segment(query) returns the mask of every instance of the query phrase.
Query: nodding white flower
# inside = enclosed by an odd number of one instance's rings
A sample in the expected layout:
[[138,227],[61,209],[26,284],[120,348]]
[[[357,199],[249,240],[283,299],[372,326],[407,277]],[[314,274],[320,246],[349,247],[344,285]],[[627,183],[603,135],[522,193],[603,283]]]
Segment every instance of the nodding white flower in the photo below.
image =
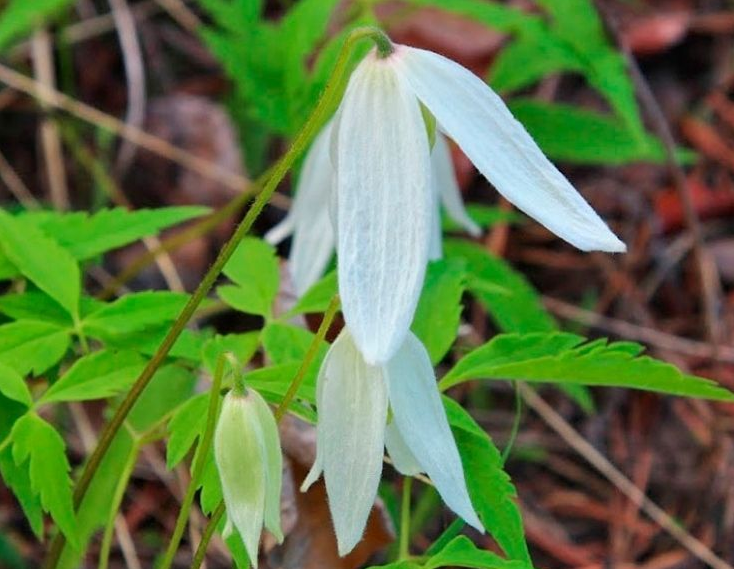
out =
[[374,49],[353,72],[333,124],[331,156],[335,167],[338,275],[343,314],[358,348],[370,366],[388,362],[404,342],[416,307],[429,257],[435,254],[436,202],[432,187],[431,148],[421,105],[435,117],[438,129],[453,139],[479,170],[508,200],[559,236],[582,250],[625,251],[625,247],[566,178],[551,164],[521,124],[515,120],[499,96],[470,71],[436,53],[396,44],[392,53],[382,58]]
[[268,405],[256,391],[248,388],[246,396],[231,391],[225,396],[214,438],[214,454],[221,483],[226,510],[227,520],[225,535],[230,534],[235,527],[242,539],[253,567],[257,568],[258,558],[258,546],[263,527],[267,528],[280,543],[283,539],[280,518],[280,500],[282,484],[282,456],[277,426],[273,415]]
[[[335,186],[334,171],[330,156],[330,146],[333,122],[329,122],[316,138],[306,156],[291,208],[285,218],[265,235],[265,239],[272,244],[276,244],[293,234],[289,258],[289,270],[297,295],[303,295],[324,273],[335,249],[336,239],[333,227],[331,212]],[[479,236],[482,231],[466,212],[456,178],[447,141],[441,133],[437,133],[434,146],[431,153],[432,183],[435,202],[432,213],[433,221],[429,259],[433,260],[441,257],[441,231],[439,203],[444,207],[448,216],[472,236]]]
[[[484,531],[470,500],[458,451],[440,397],[433,368],[424,346],[412,333],[408,334],[394,356],[383,365],[374,366],[365,361],[348,329],[344,328],[329,350],[319,372],[317,383],[317,401],[319,417],[317,428],[317,458],[302,487],[304,492],[323,472],[340,555],[348,554],[360,540],[376,496],[382,469],[384,449],[386,445],[396,468],[404,474],[427,473],[446,504],[467,522],[479,530]],[[388,426],[388,405],[393,412]]]

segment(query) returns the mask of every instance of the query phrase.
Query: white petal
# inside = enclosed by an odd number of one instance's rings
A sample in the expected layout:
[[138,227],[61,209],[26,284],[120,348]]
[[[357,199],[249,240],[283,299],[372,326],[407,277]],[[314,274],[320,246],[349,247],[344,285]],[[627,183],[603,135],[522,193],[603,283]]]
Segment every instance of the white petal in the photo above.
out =
[[355,345],[346,328],[331,347],[320,372],[322,384],[321,405],[318,410],[319,414],[317,443],[321,448],[325,482],[340,555],[348,554],[360,540],[375,499],[382,470],[385,424],[387,412],[387,392],[380,368],[367,365]]
[[471,219],[466,211],[456,177],[449,147],[443,134],[437,132],[436,139],[432,153],[432,166],[433,182],[437,187],[443,205],[449,217],[474,237],[481,235],[481,228]]
[[457,447],[449,426],[437,386],[433,368],[426,350],[418,339],[411,332],[397,354],[383,367],[395,423],[408,447],[424,471],[428,474],[445,503],[468,523],[482,532],[483,527],[476,514],[470,500]]
[[407,476],[413,476],[422,472],[422,468],[408,447],[394,421],[387,425],[385,432],[385,445],[394,467],[400,473]]
[[513,117],[500,97],[481,80],[465,68],[435,53],[399,45],[393,58],[421,101],[435,116],[440,126],[459,146],[497,190],[520,209],[581,250],[598,250],[622,253],[626,248],[569,182],[545,156],[521,124]]
[[340,108],[337,145],[338,237],[337,241],[339,286],[344,317],[357,345],[369,364],[384,363],[399,348],[410,326],[423,283],[427,259],[433,201],[430,186],[430,153],[426,131],[417,100],[407,85],[394,71],[391,58],[380,60],[370,53],[353,73]]
[[295,204],[295,199],[294,202],[291,206],[291,209],[281,222],[277,224],[265,233],[264,240],[272,245],[277,245],[293,233],[295,226],[295,214],[293,208]]
[[429,246],[428,255],[429,261],[441,259],[443,255],[442,242],[443,234],[442,230],[440,206],[440,188],[436,185],[435,169],[432,169],[431,183],[433,198],[433,203]]

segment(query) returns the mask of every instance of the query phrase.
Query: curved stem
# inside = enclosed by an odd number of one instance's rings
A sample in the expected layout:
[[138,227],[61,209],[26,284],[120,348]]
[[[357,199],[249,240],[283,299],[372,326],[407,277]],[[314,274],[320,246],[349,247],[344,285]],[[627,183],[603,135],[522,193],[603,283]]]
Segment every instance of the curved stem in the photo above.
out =
[[170,569],[188,520],[195,493],[207,459],[215,430],[220,392],[226,358],[225,354],[220,354],[217,360],[209,403],[205,430],[197,451],[191,478],[177,519],[176,524],[163,561],[159,564],[159,569]]
[[413,477],[407,476],[403,480],[402,497],[400,517],[400,526],[399,547],[398,560],[404,560],[409,558],[410,534],[410,525],[411,511],[410,506]]
[[222,499],[213,513],[203,533],[192,562],[191,569],[200,569],[206,555],[206,551],[209,543],[214,534],[219,523],[226,510],[224,502]]

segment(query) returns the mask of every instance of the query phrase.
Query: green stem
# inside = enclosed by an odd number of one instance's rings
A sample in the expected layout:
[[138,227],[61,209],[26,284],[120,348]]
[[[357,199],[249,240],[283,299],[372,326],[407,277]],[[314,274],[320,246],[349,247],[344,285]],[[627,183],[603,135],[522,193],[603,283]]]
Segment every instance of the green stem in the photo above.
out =
[[177,519],[176,524],[163,561],[159,564],[159,569],[170,569],[187,523],[194,498],[209,452],[215,431],[220,391],[226,358],[225,354],[220,354],[217,360],[208,408],[207,421],[204,433],[196,453],[192,475]]
[[310,345],[302,363],[290,384],[288,389],[281,402],[274,413],[275,420],[279,423],[285,414],[296,395],[310,366],[318,353],[321,344],[325,339],[327,333],[340,306],[340,300],[338,295],[334,295],[329,305],[315,336]]
[[398,560],[404,560],[409,558],[411,509],[410,509],[412,486],[413,477],[408,476],[403,479],[400,528]]
[[513,385],[515,393],[515,412],[509,438],[505,447],[502,453],[502,461],[503,465],[507,462],[516,441],[519,431],[522,414],[522,399],[519,390],[519,382],[515,381],[514,380]]
[[200,569],[206,555],[206,551],[209,543],[212,538],[219,523],[226,510],[224,502],[222,499],[213,513],[203,533],[192,562],[191,569]]

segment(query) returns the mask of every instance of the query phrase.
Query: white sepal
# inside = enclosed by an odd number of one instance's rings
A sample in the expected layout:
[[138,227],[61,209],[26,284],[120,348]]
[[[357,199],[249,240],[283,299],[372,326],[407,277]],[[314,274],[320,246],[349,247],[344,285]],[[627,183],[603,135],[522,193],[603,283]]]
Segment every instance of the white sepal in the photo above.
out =
[[400,473],[407,476],[413,476],[424,471],[415,457],[408,447],[393,419],[387,426],[385,432],[385,445],[389,456],[395,469]]
[[456,63],[436,53],[399,45],[393,57],[401,75],[407,79],[418,98],[435,116],[440,126],[459,146],[479,170],[503,195],[521,210],[537,220],[560,237],[584,251],[597,250],[622,253],[627,248],[612,232],[580,194],[546,157],[524,128],[512,115],[500,97],[475,75]]
[[394,421],[404,441],[424,471],[428,474],[445,503],[468,523],[479,530],[484,531],[471,503],[458,450],[447,420],[428,353],[422,343],[410,332],[400,349],[384,367],[385,379],[388,387],[390,404],[393,412]]
[[368,363],[375,365],[386,362],[402,343],[409,328],[420,293],[426,268],[434,202],[430,186],[430,150],[418,102],[408,86],[394,69],[390,58],[381,61],[372,53],[365,58],[352,75],[340,108],[340,116],[336,135],[338,211],[338,237],[337,242],[339,285],[344,317],[357,345]]

